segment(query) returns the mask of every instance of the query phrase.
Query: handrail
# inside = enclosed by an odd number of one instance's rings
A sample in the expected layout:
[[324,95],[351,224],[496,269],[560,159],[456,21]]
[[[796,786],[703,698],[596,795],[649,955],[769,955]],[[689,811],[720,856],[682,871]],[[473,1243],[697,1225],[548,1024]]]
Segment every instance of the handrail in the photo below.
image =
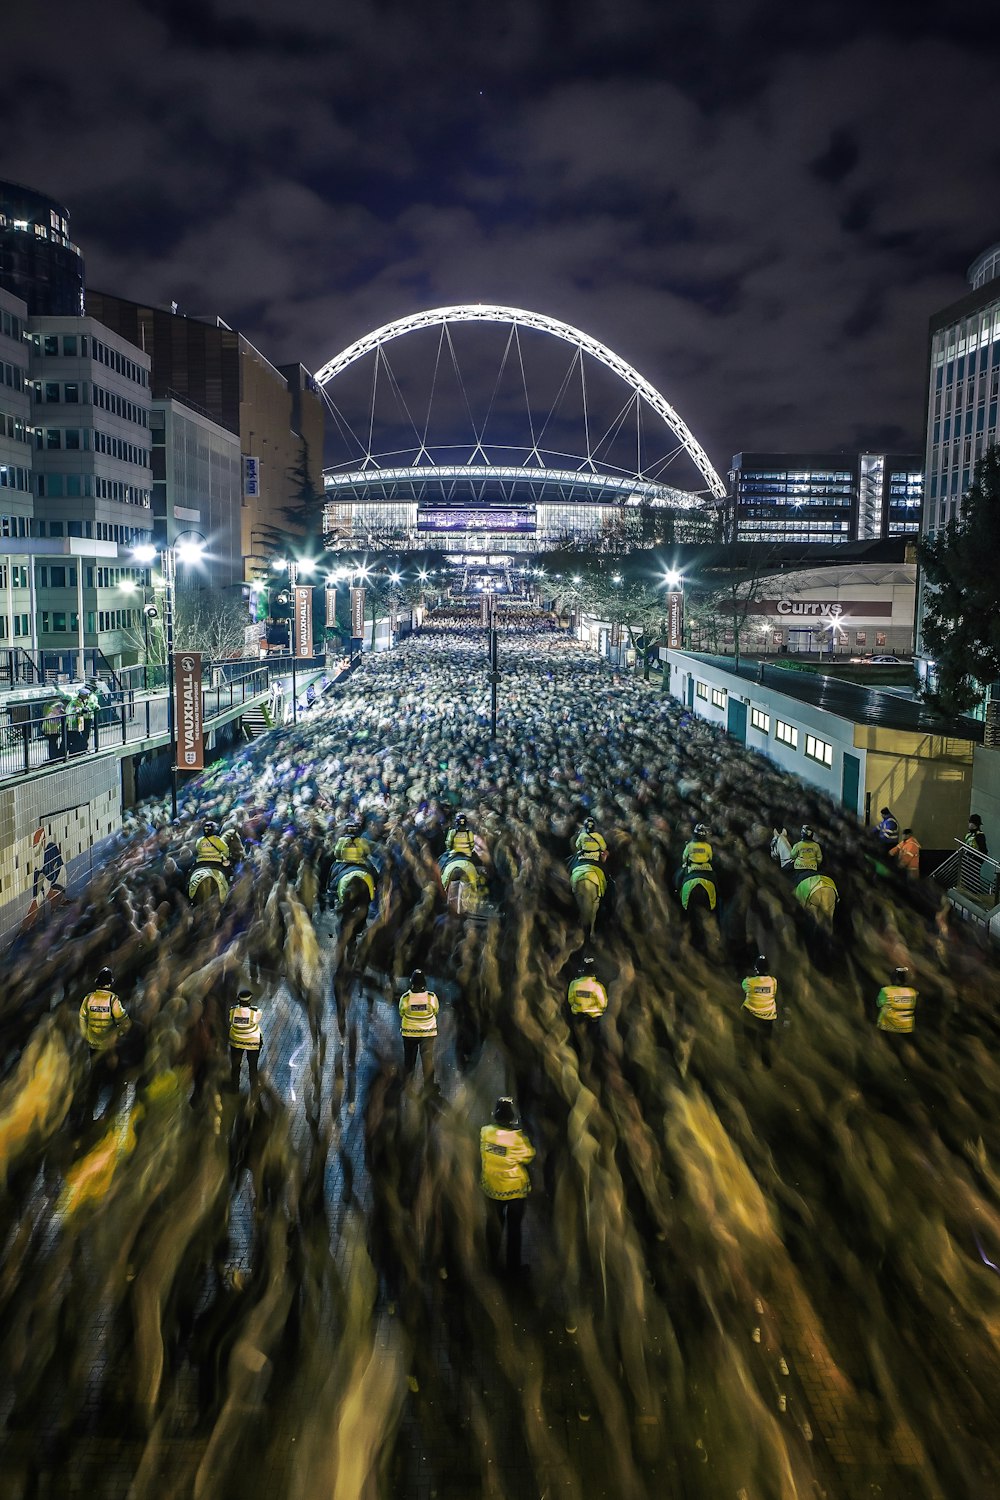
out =
[[947,889],[956,891],[988,909],[1000,905],[1000,861],[987,854],[983,854],[960,839],[954,839],[955,848],[938,867],[931,872],[931,879]]

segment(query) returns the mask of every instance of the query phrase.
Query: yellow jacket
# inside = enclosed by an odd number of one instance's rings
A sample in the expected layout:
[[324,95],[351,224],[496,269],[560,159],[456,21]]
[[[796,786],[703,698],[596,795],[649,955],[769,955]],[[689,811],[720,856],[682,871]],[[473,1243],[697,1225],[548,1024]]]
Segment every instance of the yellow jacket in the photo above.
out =
[[708,869],[712,866],[713,852],[711,844],[703,840],[692,840],[687,843],[684,849],[682,859],[684,866],[691,869]]
[[353,864],[363,864],[367,862],[371,853],[371,846],[369,841],[362,836],[353,836],[345,835],[338,840],[335,846],[334,853],[335,860]]
[[598,1018],[605,1013],[608,1003],[608,996],[604,985],[593,976],[581,976],[573,979],[570,983],[568,993],[568,1000],[571,1011],[575,1014]]
[[90,992],[84,999],[79,1010],[79,1025],[81,1034],[93,1051],[104,1051],[115,1043],[119,1035],[123,1035],[130,1029],[131,1021],[116,994],[110,990],[101,988]]
[[239,1003],[229,1008],[229,1042],[231,1047],[247,1051],[258,1051],[262,1045],[262,1033],[260,1023],[263,1011],[255,1007]]
[[224,839],[217,835],[201,836],[196,847],[196,860],[198,864],[228,868],[231,862],[231,856],[229,848]]
[[912,987],[891,985],[882,987],[877,998],[879,1012],[877,1025],[880,1030],[901,1034],[911,1034],[914,1029],[917,992]]
[[742,1007],[760,1020],[776,1021],[776,980],[772,975],[758,976],[754,975],[743,979],[742,986],[745,997]]
[[437,1032],[437,1017],[439,1009],[439,1003],[437,995],[431,991],[413,992],[407,990],[399,1001],[399,1011],[401,1019],[402,1033],[403,1037],[418,1037],[435,1036]]
[[817,872],[822,862],[823,857],[821,847],[815,840],[800,840],[793,847],[791,851],[794,869],[813,873]]
[[607,846],[604,837],[598,831],[588,832],[582,829],[574,842],[574,849],[585,858],[603,860],[607,853]]
[[450,852],[471,856],[475,851],[474,835],[469,829],[459,830],[453,829],[448,832],[446,840],[446,849]]
[[501,1201],[526,1197],[530,1191],[530,1179],[525,1165],[535,1157],[535,1149],[522,1130],[489,1124],[482,1127],[480,1135],[481,1170],[481,1187],[488,1198]]

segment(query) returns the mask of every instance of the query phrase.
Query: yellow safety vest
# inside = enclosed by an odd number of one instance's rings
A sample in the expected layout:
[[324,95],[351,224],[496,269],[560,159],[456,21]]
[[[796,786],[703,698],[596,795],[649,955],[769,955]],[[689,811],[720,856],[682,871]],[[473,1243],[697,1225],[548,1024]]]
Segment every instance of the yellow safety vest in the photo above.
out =
[[608,997],[606,989],[600,981],[590,976],[582,976],[573,979],[569,985],[568,1000],[571,1011],[575,1014],[598,1018],[604,1014],[608,1004]]
[[589,833],[582,830],[575,841],[575,849],[586,858],[593,859],[600,859],[607,850],[606,842],[602,835],[596,831]]
[[363,864],[367,862],[371,852],[371,847],[368,840],[359,836],[344,836],[335,844],[334,856],[337,861],[355,864]]
[[711,843],[699,840],[697,841],[689,841],[683,852],[682,859],[684,864],[691,868],[709,868],[712,864],[713,853]]
[[776,980],[769,976],[749,976],[743,980],[742,985],[745,997],[742,1008],[761,1020],[772,1021],[776,1020]]
[[401,1019],[403,1037],[418,1037],[435,1036],[437,1032],[437,1018],[439,1003],[437,995],[431,991],[413,992],[408,990],[401,998],[398,1006]]
[[231,860],[230,852],[228,846],[220,836],[214,835],[200,838],[196,847],[196,859],[199,864],[215,866],[229,865]]
[[525,1165],[535,1157],[535,1149],[522,1130],[489,1124],[482,1127],[480,1135],[481,1170],[481,1188],[488,1198],[501,1201],[526,1197],[530,1191],[530,1179]]
[[229,1009],[229,1042],[232,1047],[247,1051],[260,1049],[262,1045],[262,1033],[260,1024],[262,1011],[252,1006],[241,1004],[237,1004]]
[[822,852],[821,847],[817,842],[810,840],[803,840],[796,843],[791,851],[794,869],[811,872],[817,872],[822,861]]
[[917,993],[912,987],[891,985],[881,988],[877,1000],[879,1011],[877,1026],[880,1030],[900,1034],[908,1034],[913,1032],[914,1028]]
[[79,1013],[80,1029],[89,1046],[96,1051],[104,1050],[113,1044],[119,1035],[127,1031],[132,1024],[117,995],[108,989],[100,988],[89,993],[82,1002]]
[[450,830],[447,836],[446,845],[448,851],[470,856],[475,852],[474,835],[468,830]]

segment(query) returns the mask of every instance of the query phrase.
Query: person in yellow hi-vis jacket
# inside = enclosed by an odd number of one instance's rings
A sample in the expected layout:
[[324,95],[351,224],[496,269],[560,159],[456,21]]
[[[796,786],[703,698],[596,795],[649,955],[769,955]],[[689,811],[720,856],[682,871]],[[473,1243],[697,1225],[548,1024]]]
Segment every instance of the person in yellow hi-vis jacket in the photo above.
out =
[[748,1064],[750,1050],[756,1050],[764,1067],[770,1069],[773,1031],[777,1016],[776,999],[777,981],[768,971],[768,962],[765,955],[758,955],[751,974],[743,979],[742,988],[744,997],[741,1010],[743,1044],[741,1061],[744,1069]]
[[499,1262],[501,1238],[507,1228],[506,1268],[509,1275],[521,1270],[521,1238],[525,1201],[531,1186],[527,1166],[535,1157],[535,1148],[522,1128],[513,1098],[503,1096],[497,1100],[492,1113],[492,1123],[483,1126],[480,1133],[481,1187],[493,1210],[487,1222],[487,1241],[491,1263],[495,1268]]
[[236,1004],[229,1008],[229,1039],[231,1066],[231,1085],[235,1092],[239,1090],[243,1059],[246,1056],[249,1074],[251,1097],[255,1097],[258,1090],[258,1077],[259,1059],[263,1040],[261,1024],[262,1011],[252,1004],[253,996],[249,989],[241,989],[238,994]]
[[899,967],[894,970],[891,984],[881,987],[876,1001],[878,1012],[877,1027],[880,1032],[896,1035],[910,1035],[914,1031],[917,991],[907,983],[907,968]]
[[110,968],[102,968],[96,976],[95,988],[85,996],[79,1011],[79,1025],[81,1034],[87,1042],[93,1054],[103,1053],[114,1047],[118,1040],[128,1032],[132,1023],[119,998],[113,989],[114,979]]
[[411,974],[409,987],[398,1002],[404,1050],[404,1071],[408,1075],[415,1071],[418,1054],[422,1057],[424,1087],[428,1088],[434,1081],[434,1054],[439,1006],[438,996],[428,988],[422,971],[416,970]]

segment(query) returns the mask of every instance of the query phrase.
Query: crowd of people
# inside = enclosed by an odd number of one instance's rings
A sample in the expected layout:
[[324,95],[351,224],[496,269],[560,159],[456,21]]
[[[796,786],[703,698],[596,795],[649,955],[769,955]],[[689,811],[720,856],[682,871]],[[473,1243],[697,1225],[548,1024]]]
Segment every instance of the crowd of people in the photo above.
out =
[[[66,1475],[104,1496],[101,1444],[128,1444],[134,1493],[209,1496],[415,1494],[428,1474],[441,1493],[719,1496],[836,1494],[839,1434],[853,1432],[872,1471],[912,1469],[914,1494],[986,1495],[998,1480],[993,1418],[999,1391],[995,968],[914,881],[873,875],[878,838],[837,805],[693,717],[654,685],[620,675],[553,629],[510,625],[501,652],[497,738],[491,741],[486,630],[457,609],[331,689],[299,723],[267,734],[187,788],[176,825],[161,803],[133,811],[114,859],[44,929],[27,932],[9,957],[4,988],[0,1145],[8,1235],[0,1284],[8,1493],[26,1497]],[[806,824],[842,895],[832,943],[812,925],[768,852],[773,830]],[[371,849],[379,880],[369,923],[350,947],[340,942],[326,892],[338,845],[357,826]],[[447,913],[437,861],[460,813],[486,853],[491,902],[488,918],[468,923]],[[239,836],[246,853],[223,907],[193,912],[185,887],[206,819]],[[609,884],[592,940],[584,937],[571,892],[566,861],[588,818],[606,847]],[[697,826],[705,828],[721,899],[715,914],[695,920],[677,902],[674,871]]]

